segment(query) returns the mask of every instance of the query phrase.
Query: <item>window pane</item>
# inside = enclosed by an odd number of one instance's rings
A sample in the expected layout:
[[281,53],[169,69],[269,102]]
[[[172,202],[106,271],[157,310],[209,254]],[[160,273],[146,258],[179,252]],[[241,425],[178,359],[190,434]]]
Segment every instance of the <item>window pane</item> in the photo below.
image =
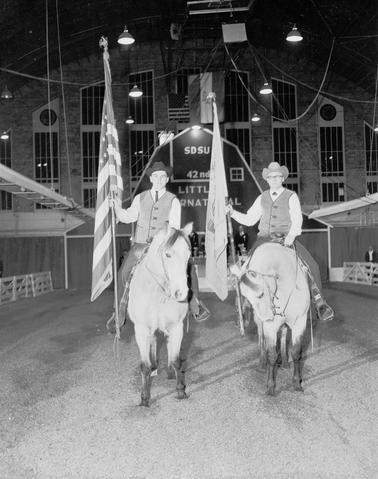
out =
[[154,124],[154,90],[153,71],[148,71],[146,72],[142,72],[131,74],[129,76],[130,91],[135,84],[143,91],[143,95],[136,99],[129,97],[129,101],[130,115],[134,118],[135,124]]
[[58,146],[58,132],[49,133],[39,132],[34,134],[35,154],[34,156],[35,160],[35,180],[41,183],[59,183],[59,169]]
[[99,85],[82,89],[82,93],[81,97],[82,101],[82,125],[96,125],[101,124],[102,113],[104,94],[105,89],[104,85]]
[[272,79],[272,88],[273,92],[272,99],[272,106],[273,116],[275,120],[285,120],[292,119],[296,118],[296,90],[295,85],[275,79]]
[[250,163],[250,144],[249,129],[245,128],[226,128],[225,133],[226,131],[226,139],[238,146],[245,159],[248,164]]
[[342,137],[343,127],[320,127],[320,148],[321,170],[322,177],[333,176],[339,176],[344,174],[343,159],[343,141]]
[[137,181],[140,177],[148,162],[154,150],[154,130],[130,130],[130,147],[131,169],[131,181]]
[[229,71],[225,78],[225,117],[227,122],[244,121],[249,122],[249,99],[248,94],[241,81],[239,75],[246,86],[248,87],[248,73],[244,72]]

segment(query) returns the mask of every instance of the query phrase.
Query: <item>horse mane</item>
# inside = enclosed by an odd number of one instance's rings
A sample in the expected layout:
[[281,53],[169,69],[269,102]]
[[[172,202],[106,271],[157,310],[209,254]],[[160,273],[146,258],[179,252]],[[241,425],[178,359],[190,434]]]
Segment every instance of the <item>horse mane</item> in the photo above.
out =
[[173,231],[169,236],[165,243],[165,247],[169,249],[170,248],[173,246],[178,239],[180,237],[184,238],[189,247],[190,245],[190,243],[186,235],[183,231],[172,228]]

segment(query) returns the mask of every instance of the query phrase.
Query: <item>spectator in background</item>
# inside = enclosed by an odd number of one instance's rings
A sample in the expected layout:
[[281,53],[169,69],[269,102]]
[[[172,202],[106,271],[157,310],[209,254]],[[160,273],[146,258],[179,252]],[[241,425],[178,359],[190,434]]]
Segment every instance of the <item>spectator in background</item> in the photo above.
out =
[[367,262],[378,263],[378,252],[374,250],[373,246],[371,245],[369,245],[369,247],[366,253],[365,254],[365,261]]
[[194,257],[198,256],[199,248],[199,242],[198,235],[194,229],[193,229],[191,234],[189,235],[189,239],[191,244],[191,248],[192,256]]
[[235,247],[236,254],[237,254],[241,255],[246,253],[248,248],[248,235],[245,231],[243,226],[239,225],[238,231],[236,233],[234,237]]

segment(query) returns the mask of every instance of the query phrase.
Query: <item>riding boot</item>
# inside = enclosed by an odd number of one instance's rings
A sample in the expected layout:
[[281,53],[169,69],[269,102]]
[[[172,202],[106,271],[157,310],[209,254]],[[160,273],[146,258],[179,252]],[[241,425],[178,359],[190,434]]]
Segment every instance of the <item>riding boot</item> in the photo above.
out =
[[203,302],[198,299],[195,295],[193,295],[189,303],[189,308],[194,318],[197,322],[201,322],[206,320],[210,317],[210,312]]
[[311,293],[317,312],[318,318],[323,321],[328,321],[334,319],[334,312],[332,308],[328,305],[321,293],[318,287],[310,275],[311,286],[310,284],[311,289]]

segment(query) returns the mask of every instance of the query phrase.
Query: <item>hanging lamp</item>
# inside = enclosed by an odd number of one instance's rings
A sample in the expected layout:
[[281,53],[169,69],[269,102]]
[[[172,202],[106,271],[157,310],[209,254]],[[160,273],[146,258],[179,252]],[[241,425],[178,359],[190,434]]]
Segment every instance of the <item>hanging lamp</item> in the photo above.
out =
[[135,42],[135,38],[129,33],[127,27],[125,26],[124,30],[118,38],[118,43],[122,45],[130,45],[134,43]]
[[0,139],[6,141],[9,139],[9,130],[5,131],[4,130],[1,134]]
[[259,93],[263,95],[267,95],[272,93],[272,90],[268,82],[264,82],[264,84],[262,88],[260,89]]
[[134,85],[132,89],[130,90],[129,95],[130,97],[137,98],[143,95],[143,94],[142,90],[139,89],[137,85]]
[[132,116],[127,116],[129,117],[125,120],[126,124],[134,124],[134,118],[133,120]]
[[4,100],[10,100],[14,99],[14,95],[12,93],[8,88],[6,84],[5,86],[1,93],[1,99]]
[[288,34],[286,38],[287,41],[290,42],[295,43],[299,42],[303,40],[303,38],[301,34],[298,30],[295,24],[294,25],[292,29]]
[[259,122],[260,120],[260,116],[256,113],[254,113],[251,119],[252,122]]

